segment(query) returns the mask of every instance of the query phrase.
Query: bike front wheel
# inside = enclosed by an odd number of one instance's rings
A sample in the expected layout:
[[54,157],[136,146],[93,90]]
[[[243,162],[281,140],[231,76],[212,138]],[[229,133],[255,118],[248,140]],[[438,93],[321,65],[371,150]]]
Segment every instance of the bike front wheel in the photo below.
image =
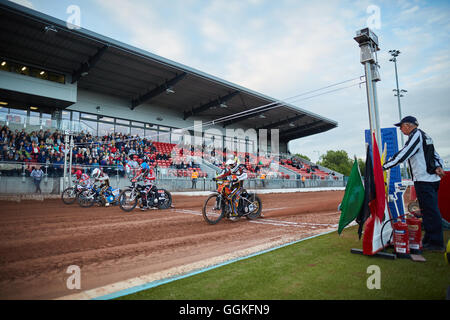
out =
[[213,224],[217,224],[224,216],[224,212],[225,212],[224,208],[223,203],[222,204],[219,197],[217,194],[213,194],[208,197],[204,204],[202,212],[203,217],[206,222],[213,225]]
[[248,200],[250,201],[250,205],[249,203],[248,207],[250,209],[250,213],[246,215],[246,218],[250,220],[253,220],[259,218],[261,215],[262,207],[262,203],[260,199],[257,195],[253,194],[251,194],[248,198]]
[[76,201],[77,197],[77,193],[75,187],[69,187],[64,190],[61,195],[61,200],[62,198],[63,203],[68,205],[72,204]]
[[92,207],[94,203],[94,196],[89,190],[85,190],[81,192],[80,192],[76,198],[78,202],[81,207]]
[[119,197],[119,205],[121,209],[127,212],[131,212],[136,206],[138,202],[138,198],[135,192],[131,189],[124,189],[126,190],[122,191]]

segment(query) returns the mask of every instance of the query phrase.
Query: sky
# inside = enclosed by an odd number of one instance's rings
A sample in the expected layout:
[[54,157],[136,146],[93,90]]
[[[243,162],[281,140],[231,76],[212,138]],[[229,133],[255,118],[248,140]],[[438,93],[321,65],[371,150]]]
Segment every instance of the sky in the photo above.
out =
[[[399,87],[408,91],[401,99],[402,116],[413,115],[419,120],[419,127],[432,137],[436,149],[450,168],[450,1],[403,0],[367,1],[233,0],[126,0],[14,0],[16,2],[65,21],[76,22],[82,27],[272,97],[338,122],[338,127],[323,133],[291,141],[289,147],[291,153],[301,153],[315,161],[328,150],[345,150],[350,157],[365,158],[364,130],[369,128],[369,120],[365,87],[356,80],[315,93],[333,92],[312,97],[307,95],[294,99],[288,98],[364,75],[358,44],[353,39],[357,31],[368,26],[378,35],[380,48],[377,54],[381,80],[377,84],[381,128],[392,127],[399,119],[399,106],[392,90],[396,88],[394,64],[388,51],[395,48],[401,52],[397,59]],[[74,16],[73,6],[79,9],[79,16]]]

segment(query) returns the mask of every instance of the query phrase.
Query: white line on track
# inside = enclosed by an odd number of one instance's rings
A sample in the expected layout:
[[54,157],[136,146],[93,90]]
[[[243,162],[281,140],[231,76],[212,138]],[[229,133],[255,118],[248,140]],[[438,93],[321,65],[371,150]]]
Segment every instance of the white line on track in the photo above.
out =
[[[248,222],[255,223],[273,225],[277,226],[292,227],[310,227],[313,229],[321,227],[330,227],[335,228],[339,225],[335,224],[310,223],[308,222],[295,222],[279,220],[267,219],[263,218],[265,219],[259,220],[252,220]],[[195,215],[202,215],[201,213],[195,210],[181,209],[175,209],[174,212],[190,214]],[[280,210],[284,208],[273,208],[271,209],[266,209],[263,211],[274,210]]]

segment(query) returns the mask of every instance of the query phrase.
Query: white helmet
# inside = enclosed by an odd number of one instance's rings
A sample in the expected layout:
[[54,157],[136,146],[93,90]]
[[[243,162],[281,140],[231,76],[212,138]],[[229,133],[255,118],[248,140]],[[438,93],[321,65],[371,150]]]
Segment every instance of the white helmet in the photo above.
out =
[[230,159],[227,160],[226,165],[227,166],[234,166],[236,162],[235,161],[235,160],[230,158]]
[[92,173],[92,177],[94,178],[98,178],[101,174],[101,170],[99,168],[95,168]]

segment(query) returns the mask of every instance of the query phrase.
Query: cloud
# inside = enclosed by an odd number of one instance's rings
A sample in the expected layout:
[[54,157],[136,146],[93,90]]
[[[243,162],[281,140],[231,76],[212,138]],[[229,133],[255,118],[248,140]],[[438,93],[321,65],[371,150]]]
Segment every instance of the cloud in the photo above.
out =
[[[289,0],[273,2],[269,1],[225,1],[215,0],[206,2],[188,1],[173,2],[136,0],[127,2],[116,0],[96,0],[117,22],[117,27],[123,28],[130,37],[123,41],[278,99],[289,97],[364,74],[359,59],[360,50],[353,39],[355,31],[366,26],[368,17],[367,8],[374,3],[370,0],[355,3],[348,1],[334,1],[305,3]],[[382,28],[374,31],[379,35],[381,50],[378,54],[382,81],[377,84],[381,125],[389,128],[398,118],[397,101],[392,92],[395,87],[394,66],[387,51],[391,49],[398,49],[402,52],[398,59],[400,87],[409,90],[402,100],[403,114],[415,114],[421,121],[421,127],[432,136],[442,156],[450,162],[450,150],[447,138],[449,133],[444,124],[450,121],[447,93],[450,85],[448,56],[449,48],[450,14],[441,4],[406,1],[380,3]],[[365,88],[357,87],[295,103],[299,107],[339,122],[338,128],[316,135],[290,142],[291,151],[305,154],[315,159],[315,149],[322,154],[329,150],[345,150],[352,156],[364,157],[364,131],[369,125]]]
[[180,35],[166,27],[166,23],[149,2],[143,1],[100,0],[96,0],[100,5],[112,15],[116,24],[114,28],[125,28],[131,36],[126,42],[140,48],[173,60],[180,60],[185,56],[184,42]]

